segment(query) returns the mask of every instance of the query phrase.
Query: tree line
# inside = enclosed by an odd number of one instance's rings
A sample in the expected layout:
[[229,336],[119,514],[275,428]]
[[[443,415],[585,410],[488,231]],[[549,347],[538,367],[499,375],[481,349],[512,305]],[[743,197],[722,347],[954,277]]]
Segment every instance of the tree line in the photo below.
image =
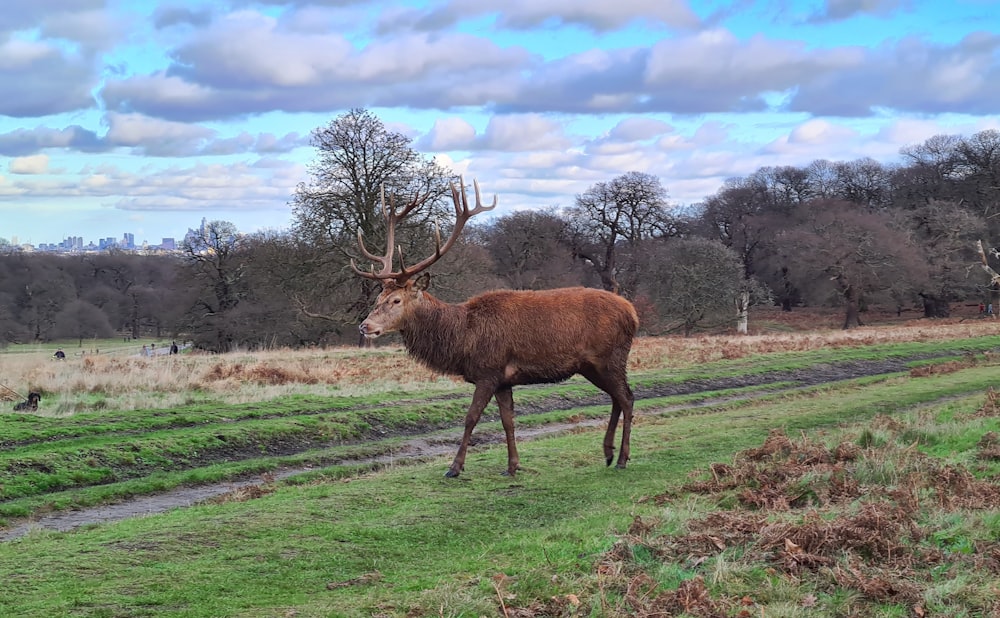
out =
[[[578,285],[608,289],[630,298],[639,308],[644,333],[690,332],[723,326],[745,330],[749,306],[773,302],[788,310],[801,305],[842,307],[845,328],[861,324],[867,306],[920,311],[928,317],[947,317],[952,302],[998,302],[1000,293],[980,267],[975,243],[1000,237],[1000,131],[986,130],[970,136],[940,135],[901,150],[901,161],[887,165],[868,158],[844,162],[816,161],[807,166],[762,167],[749,176],[729,179],[702,203],[682,209],[671,205],[668,192],[655,175],[633,171],[591,186],[564,208],[513,212],[469,225],[459,243],[434,268],[434,287],[441,299],[456,301],[491,288],[538,289]],[[371,246],[384,246],[383,203],[401,203],[428,196],[395,236],[402,255],[418,259],[433,252],[437,227],[447,226],[452,214],[450,187],[460,181],[454,172],[416,151],[407,136],[390,130],[369,110],[353,109],[312,132],[317,156],[291,198],[292,226],[286,231],[242,235],[227,221],[212,221],[186,240],[180,256],[149,256],[120,252],[68,256],[0,251],[0,343],[115,337],[184,337],[203,349],[217,351],[283,346],[300,347],[357,342],[357,326],[380,289],[376,283],[356,276],[349,265],[358,255],[358,234]]]

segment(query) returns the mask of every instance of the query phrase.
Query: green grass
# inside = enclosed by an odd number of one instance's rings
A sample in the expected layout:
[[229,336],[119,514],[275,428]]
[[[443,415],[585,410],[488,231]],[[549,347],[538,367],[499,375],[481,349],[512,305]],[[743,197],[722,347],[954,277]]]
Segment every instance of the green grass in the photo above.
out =
[[[0,615],[5,616],[459,616],[502,615],[499,598],[511,609],[579,600],[575,616],[630,615],[626,591],[600,568],[636,517],[664,522],[652,537],[682,532],[687,521],[718,505],[681,494],[662,507],[649,497],[675,491],[714,461],[729,462],[739,450],[759,446],[773,428],[819,435],[881,433],[883,443],[909,448],[901,439],[921,435],[914,448],[957,462],[970,461],[977,435],[996,427],[996,420],[968,418],[996,376],[996,367],[977,367],[946,375],[866,380],[746,401],[656,414],[678,402],[673,399],[642,401],[633,435],[633,458],[626,472],[604,467],[600,450],[600,428],[521,444],[521,462],[528,468],[513,479],[498,475],[504,466],[503,447],[473,446],[461,478],[444,479],[445,458],[351,473],[335,467],[277,486],[275,491],[249,501],[206,505],[64,533],[38,532],[0,546]],[[58,448],[29,444],[4,454],[8,461],[39,461],[61,470],[60,479],[87,473],[86,460],[127,456],[126,443],[177,463],[221,431],[221,418],[245,412],[245,420],[227,423],[246,441],[269,431],[291,436],[296,427],[322,427],[326,420],[261,413],[237,407],[217,412],[196,408],[181,428],[159,420],[68,418],[62,429],[106,423],[95,435],[68,437]],[[712,596],[747,593],[772,616],[837,616],[864,608],[871,615],[907,615],[908,608],[890,603],[870,604],[845,588],[824,589],[778,575],[763,565],[747,561],[736,547],[701,565],[664,562],[652,551],[633,544],[628,574],[645,573],[664,591],[704,574]],[[926,542],[957,556],[985,540],[998,538],[1000,516],[983,510],[975,518],[930,514],[933,533]],[[985,607],[983,578],[966,568],[925,587],[925,603],[939,615],[974,615],[964,608]],[[359,412],[353,428],[370,421],[407,423],[452,420],[465,406],[459,401],[428,401],[412,410],[402,406]],[[194,472],[162,464],[167,470],[118,484],[175,482]],[[887,414],[907,425],[899,431],[870,427],[870,419]],[[561,413],[606,415],[605,406]],[[981,463],[976,473],[995,476],[996,464]],[[553,395],[543,389],[527,389],[526,399]],[[801,607],[806,594],[817,598],[813,612]],[[899,470],[901,464],[887,459],[883,468]],[[50,431],[60,427],[56,419],[44,419]],[[23,493],[31,485],[13,480]],[[106,441],[97,434],[119,432]],[[80,491],[109,490],[112,484]]]
[[97,350],[103,353],[135,353],[145,344],[154,343],[158,345],[164,344],[169,345],[170,337],[157,338],[147,337],[126,342],[120,337],[115,338],[93,339],[73,339],[45,342],[17,343],[7,345],[2,349],[2,353],[22,354],[39,354],[52,355],[56,350],[61,349],[69,356],[80,352],[91,353]]
[[[287,466],[321,465],[357,451],[357,446],[386,433],[426,432],[459,425],[465,414],[468,396],[397,401],[384,395],[364,397],[293,397],[275,402],[222,406],[191,405],[168,410],[86,413],[57,418],[14,414],[0,415],[0,435],[4,436],[0,453],[0,517],[23,517],[35,511],[70,508],[177,487],[200,478],[220,480]],[[642,400],[636,404],[640,414],[649,409],[673,407],[667,414],[703,414],[711,410],[749,405],[744,398],[772,385]],[[980,373],[973,371],[928,392],[903,385],[891,394],[858,404],[888,411],[919,402],[924,398],[959,393],[982,387]],[[525,407],[546,400],[592,395],[598,391],[580,379],[557,385],[518,390],[517,404]],[[566,420],[570,417],[604,418],[607,413],[607,404],[520,417],[519,423],[525,426]],[[778,404],[787,397],[799,403],[825,390],[850,387],[842,383],[763,397]],[[711,406],[690,405],[714,397],[733,397],[732,401]],[[393,441],[367,447],[370,453],[384,452],[395,445]],[[281,455],[290,448],[308,453],[291,456]],[[240,459],[239,463],[216,464],[222,459]],[[887,378],[863,378],[858,385]],[[718,373],[731,372],[730,362],[722,369]],[[771,365],[762,361],[757,369]]]
[[[260,457],[274,456],[272,445],[293,442],[305,447],[337,442],[358,441],[385,431],[395,432],[432,429],[458,424],[464,416],[469,396],[424,401],[393,401],[391,393],[364,397],[288,397],[278,401],[237,405],[197,404],[159,410],[101,411],[56,418],[13,414],[0,415],[0,501],[0,516],[17,516],[45,504],[33,499],[28,507],[22,499],[97,484],[128,483],[125,496],[137,491],[134,481],[153,469],[161,473],[182,472],[198,465],[199,458],[237,449],[245,453],[260,444]],[[566,384],[534,389],[519,389],[518,405],[529,405],[541,399],[595,394],[596,390],[579,379]],[[74,503],[64,497],[48,506],[57,507]],[[82,495],[77,504],[93,504],[93,499]],[[547,414],[537,421],[548,421],[561,415]],[[189,476],[180,473],[178,482],[188,482]],[[676,398],[677,403],[691,400],[694,396]],[[238,466],[232,469],[238,475],[246,470]],[[605,415],[595,409],[589,415]],[[521,417],[529,424],[536,419]]]

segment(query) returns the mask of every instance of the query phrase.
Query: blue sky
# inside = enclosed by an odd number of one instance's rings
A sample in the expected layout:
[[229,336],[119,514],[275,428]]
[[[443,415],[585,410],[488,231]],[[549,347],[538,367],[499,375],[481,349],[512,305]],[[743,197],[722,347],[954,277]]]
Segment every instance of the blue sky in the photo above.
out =
[[315,156],[309,133],[352,107],[369,108],[391,128],[411,137],[416,148],[499,195],[501,214],[518,209],[567,206],[588,187],[632,170],[657,175],[677,205],[694,204],[715,192],[726,178],[748,175],[761,166],[806,165],[815,159],[897,162],[899,149],[941,133],[966,135],[1000,127],[1000,8],[994,0],[713,0],[429,0],[425,1],[333,0],[37,0],[13,3],[0,14],[0,238],[37,244],[80,235],[87,241],[133,233],[138,241],[180,236],[204,218],[229,220],[246,232],[290,226],[289,200]]

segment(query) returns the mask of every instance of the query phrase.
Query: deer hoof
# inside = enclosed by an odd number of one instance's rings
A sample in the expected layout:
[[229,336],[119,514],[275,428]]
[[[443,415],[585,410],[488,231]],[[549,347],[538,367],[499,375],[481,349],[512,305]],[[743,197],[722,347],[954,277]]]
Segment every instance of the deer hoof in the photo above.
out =
[[608,456],[606,459],[606,466],[611,466],[613,460],[613,456]]
[[454,469],[450,469],[445,473],[445,477],[450,478],[454,478],[459,476],[459,471],[453,470]]
[[[626,463],[624,462],[619,462],[616,466],[617,469],[626,469]],[[610,466],[610,460],[608,463],[609,463]]]

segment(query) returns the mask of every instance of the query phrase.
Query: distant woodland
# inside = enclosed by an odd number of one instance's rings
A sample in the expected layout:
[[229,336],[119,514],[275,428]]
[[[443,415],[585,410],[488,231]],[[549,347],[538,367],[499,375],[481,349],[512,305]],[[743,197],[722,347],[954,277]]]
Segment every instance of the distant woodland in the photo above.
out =
[[[644,334],[693,333],[703,329],[741,328],[751,305],[769,302],[791,311],[802,306],[842,307],[845,329],[861,324],[868,307],[916,310],[929,317],[946,317],[954,302],[1000,303],[1000,293],[983,267],[977,241],[993,248],[1000,237],[1000,131],[988,130],[970,136],[940,135],[901,150],[899,162],[887,165],[868,158],[843,162],[818,160],[805,167],[763,167],[747,177],[732,178],[700,204],[681,209],[671,203],[668,190],[656,176],[634,171],[595,184],[579,195],[566,196],[567,208],[474,218],[455,247],[432,268],[435,295],[456,302],[489,288],[536,289],[580,285],[617,291],[637,304]],[[182,338],[210,351],[357,343],[357,327],[381,288],[353,272],[349,261],[367,267],[356,242],[360,231],[368,247],[385,247],[382,200],[402,206],[420,196],[430,196],[394,239],[411,262],[433,253],[436,224],[445,232],[454,215],[450,185],[460,182],[455,173],[412,149],[409,138],[391,131],[366,109],[354,109],[312,132],[317,154],[309,179],[290,196],[293,224],[288,231],[243,235],[226,221],[213,221],[185,241],[181,255],[23,253],[0,243],[0,343],[117,337]],[[482,179],[484,199],[493,199],[488,179]]]

